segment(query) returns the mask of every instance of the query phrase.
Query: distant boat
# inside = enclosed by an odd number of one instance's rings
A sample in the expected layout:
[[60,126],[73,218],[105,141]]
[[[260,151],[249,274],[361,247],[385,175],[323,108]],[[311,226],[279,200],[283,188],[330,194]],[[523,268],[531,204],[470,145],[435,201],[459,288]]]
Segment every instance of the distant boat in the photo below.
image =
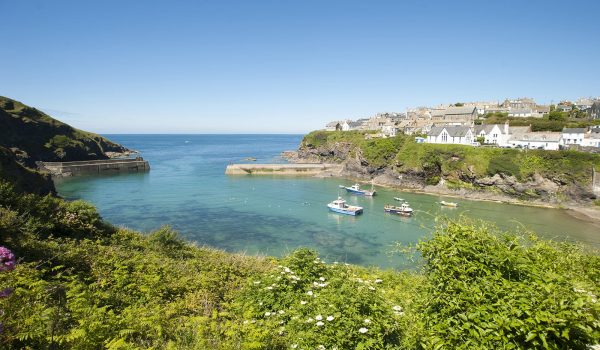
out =
[[394,200],[402,202],[405,200],[403,199],[398,197],[394,197]]
[[360,189],[360,185],[357,183],[353,185],[349,187],[348,187],[341,185],[340,184],[340,188],[344,188],[347,192],[358,195],[373,196],[376,194],[376,191],[372,189],[369,191]]
[[411,216],[413,213],[413,209],[407,204],[409,203],[403,203],[399,206],[395,206],[387,204],[384,207],[384,211],[391,214],[395,214],[405,216]]
[[458,205],[458,204],[454,202],[450,202],[442,201],[439,203],[443,206],[452,207],[457,207]]
[[248,161],[256,161],[257,159],[253,157],[246,157],[248,158],[244,158],[243,160]]
[[338,196],[338,199],[333,201],[327,205],[330,211],[342,214],[355,216],[363,213],[363,208],[359,206],[351,206],[347,204],[345,200]]

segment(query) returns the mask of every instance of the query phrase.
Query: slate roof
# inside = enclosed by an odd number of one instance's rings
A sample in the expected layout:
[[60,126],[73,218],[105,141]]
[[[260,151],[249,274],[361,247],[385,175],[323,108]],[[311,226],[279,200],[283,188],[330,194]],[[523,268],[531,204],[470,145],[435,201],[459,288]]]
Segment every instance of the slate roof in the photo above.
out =
[[578,134],[582,133],[586,133],[587,129],[585,128],[563,128],[562,133]]
[[483,131],[486,133],[484,134],[488,134],[493,130],[494,126],[498,126],[501,132],[503,133],[504,127],[504,125],[500,124],[484,124],[482,125],[476,125],[475,128],[475,134],[478,135]]
[[508,112],[510,114],[530,114],[532,113],[532,109],[526,108],[528,109],[513,109]]
[[449,136],[454,137],[465,137],[470,129],[470,127],[466,126],[443,126],[441,127],[432,127],[429,133],[428,132],[428,136],[439,136],[444,129],[448,132]]
[[464,106],[460,107],[452,106],[447,108],[444,112],[444,115],[453,115],[468,114],[472,114],[476,111],[476,107],[472,106]]
[[562,137],[561,133],[553,132],[528,132],[530,133],[525,133],[521,135],[516,139],[520,141],[528,141],[549,142],[558,142]]

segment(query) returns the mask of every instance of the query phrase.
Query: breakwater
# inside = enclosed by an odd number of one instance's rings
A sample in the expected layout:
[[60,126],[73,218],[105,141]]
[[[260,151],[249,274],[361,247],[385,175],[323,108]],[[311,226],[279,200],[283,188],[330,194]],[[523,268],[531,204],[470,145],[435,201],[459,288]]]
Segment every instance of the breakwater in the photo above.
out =
[[53,176],[71,176],[95,174],[100,174],[124,172],[144,172],[150,170],[149,162],[140,157],[131,159],[112,159],[83,161],[61,162],[39,162],[38,166],[41,171],[45,171],[49,173]]
[[298,176],[328,176],[339,175],[343,169],[343,165],[339,164],[312,164],[231,164],[227,166],[225,173],[227,175],[246,175],[250,174],[255,175],[275,175]]

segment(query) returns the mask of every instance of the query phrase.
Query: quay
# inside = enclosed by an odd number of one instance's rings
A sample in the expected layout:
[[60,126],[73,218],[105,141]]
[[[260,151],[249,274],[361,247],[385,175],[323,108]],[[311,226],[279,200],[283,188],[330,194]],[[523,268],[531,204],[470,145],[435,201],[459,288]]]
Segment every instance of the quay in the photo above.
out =
[[232,164],[228,165],[225,171],[225,175],[246,175],[250,174],[255,175],[275,175],[298,176],[322,176],[339,174],[343,169],[343,165],[339,164],[302,164],[295,163],[291,164]]
[[150,170],[149,162],[140,157],[136,158],[120,159],[111,159],[82,161],[60,162],[38,162],[38,166],[39,170],[47,172],[54,176],[72,176],[98,174],[112,174],[122,172],[145,172]]

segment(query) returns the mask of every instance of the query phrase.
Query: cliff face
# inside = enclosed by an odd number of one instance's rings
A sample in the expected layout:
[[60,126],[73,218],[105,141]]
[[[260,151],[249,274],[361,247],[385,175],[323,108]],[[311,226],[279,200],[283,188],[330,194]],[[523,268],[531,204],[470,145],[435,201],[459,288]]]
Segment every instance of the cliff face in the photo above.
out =
[[41,173],[27,168],[20,164],[12,152],[5,148],[0,146],[0,180],[3,180],[12,184],[17,191],[22,192],[33,193],[39,195],[56,194],[55,187],[50,175]]
[[38,110],[11,99],[0,96],[0,145],[12,151],[15,155],[19,162],[29,167],[34,167],[36,161],[71,161],[104,159],[108,158],[105,152],[125,152],[127,149],[100,136],[95,134],[79,130],[57,120]]
[[509,149],[481,148],[453,145],[416,144],[412,137],[404,136],[385,139],[365,139],[364,135],[348,134],[344,136],[344,132],[313,132],[305,137],[298,151],[299,162],[312,162],[341,163],[344,167],[344,175],[365,180],[373,179],[375,183],[434,193],[468,194],[474,197],[509,197],[524,200],[556,204],[566,202],[574,202],[588,204],[597,197],[591,190],[592,167],[600,168],[600,155],[586,154],[578,152],[536,151],[525,152]]

